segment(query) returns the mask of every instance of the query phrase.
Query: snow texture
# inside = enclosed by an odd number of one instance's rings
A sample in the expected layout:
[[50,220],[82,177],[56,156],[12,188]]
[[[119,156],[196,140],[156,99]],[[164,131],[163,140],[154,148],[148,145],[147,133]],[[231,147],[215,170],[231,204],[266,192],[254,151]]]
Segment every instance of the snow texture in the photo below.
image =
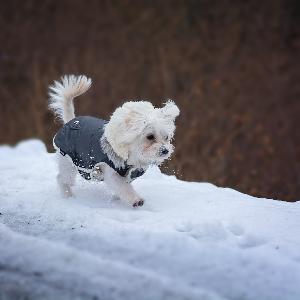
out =
[[103,183],[89,183],[78,177],[78,182],[74,190],[76,198],[62,199],[56,186],[56,166],[53,154],[47,153],[44,144],[36,140],[27,140],[14,147],[0,146],[0,299],[93,299],[106,300],[115,299],[150,300],[185,299],[210,300],[227,299],[246,300],[283,299],[287,300],[300,299],[300,202],[290,203],[252,197],[227,188],[220,188],[208,183],[197,183],[180,181],[173,176],[163,175],[158,168],[152,168],[133,183],[136,189],[146,200],[144,207],[133,209],[114,197]]

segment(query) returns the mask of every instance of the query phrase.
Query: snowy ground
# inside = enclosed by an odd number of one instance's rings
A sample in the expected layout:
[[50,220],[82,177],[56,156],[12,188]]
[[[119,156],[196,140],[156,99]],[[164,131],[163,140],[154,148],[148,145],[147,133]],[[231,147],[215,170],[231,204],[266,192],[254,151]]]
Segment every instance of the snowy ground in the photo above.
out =
[[130,208],[111,195],[103,183],[95,184],[79,179],[75,190],[76,198],[66,200],[61,198],[56,187],[56,167],[53,154],[48,154],[40,141],[33,140],[20,143],[16,148],[0,146],[0,299],[91,299],[95,300],[126,299],[138,300],[197,299],[256,299],[272,299],[285,300],[300,299],[300,202],[288,203],[251,197],[229,189],[219,188],[207,183],[187,183],[162,174],[155,167],[133,183],[136,189],[146,200],[145,206],[137,209]]

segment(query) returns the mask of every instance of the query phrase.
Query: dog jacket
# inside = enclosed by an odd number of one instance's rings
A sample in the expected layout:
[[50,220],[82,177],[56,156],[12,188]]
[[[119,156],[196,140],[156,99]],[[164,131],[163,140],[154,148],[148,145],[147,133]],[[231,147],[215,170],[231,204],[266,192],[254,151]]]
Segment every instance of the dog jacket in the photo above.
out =
[[59,149],[60,152],[63,156],[68,155],[72,160],[72,161],[77,168],[81,176],[87,180],[91,179],[91,173],[94,169],[95,165],[102,162],[107,164],[115,170],[120,176],[125,177],[129,182],[144,174],[145,170],[133,167],[125,163],[123,167],[119,168],[115,167],[114,163],[108,157],[106,153],[104,153],[100,142],[104,132],[104,127],[107,121],[97,118],[89,116],[80,116],[71,120],[60,129],[55,136],[53,142],[55,147]]

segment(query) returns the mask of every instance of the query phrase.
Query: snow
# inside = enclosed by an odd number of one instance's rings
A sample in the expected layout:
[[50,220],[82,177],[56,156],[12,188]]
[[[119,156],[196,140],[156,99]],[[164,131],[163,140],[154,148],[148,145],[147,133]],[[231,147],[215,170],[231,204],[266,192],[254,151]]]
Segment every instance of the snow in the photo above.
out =
[[146,200],[144,207],[133,209],[114,197],[103,183],[89,183],[78,177],[78,182],[74,190],[76,198],[64,199],[59,195],[56,185],[56,166],[53,154],[48,153],[43,143],[37,140],[27,140],[14,147],[0,146],[0,299],[131,299],[135,300],[186,299],[208,300],[229,299],[279,299],[300,299],[300,202],[290,203],[252,197],[227,188],[220,188],[208,183],[185,182],[161,173],[158,168],[152,168],[133,183],[136,189]]

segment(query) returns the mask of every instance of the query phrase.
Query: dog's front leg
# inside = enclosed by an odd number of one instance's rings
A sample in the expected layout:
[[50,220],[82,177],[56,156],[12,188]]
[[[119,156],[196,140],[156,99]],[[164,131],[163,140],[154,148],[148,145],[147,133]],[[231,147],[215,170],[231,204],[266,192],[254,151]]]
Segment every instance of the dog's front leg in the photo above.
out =
[[104,181],[117,195],[120,199],[129,203],[134,207],[141,206],[144,204],[144,200],[137,194],[130,183],[126,182],[125,178],[121,177],[116,171],[106,164],[104,163],[102,164],[101,165],[101,170],[103,173]]

